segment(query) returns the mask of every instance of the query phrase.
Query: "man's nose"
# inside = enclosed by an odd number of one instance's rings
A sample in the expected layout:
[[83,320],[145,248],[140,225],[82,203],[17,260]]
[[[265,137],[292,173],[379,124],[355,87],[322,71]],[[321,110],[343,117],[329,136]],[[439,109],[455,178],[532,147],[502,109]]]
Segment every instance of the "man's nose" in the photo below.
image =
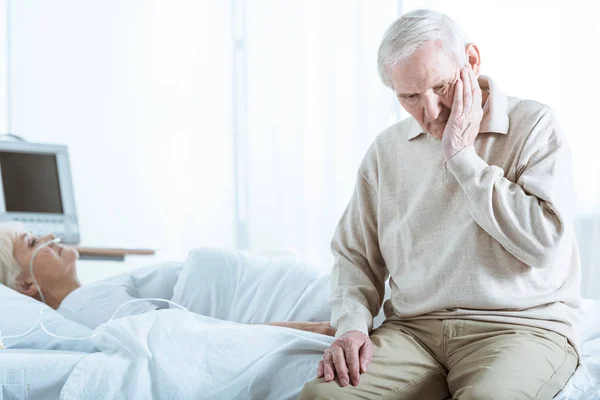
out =
[[429,93],[424,96],[424,111],[426,120],[431,121],[436,121],[441,112],[442,108],[441,98],[434,93]]

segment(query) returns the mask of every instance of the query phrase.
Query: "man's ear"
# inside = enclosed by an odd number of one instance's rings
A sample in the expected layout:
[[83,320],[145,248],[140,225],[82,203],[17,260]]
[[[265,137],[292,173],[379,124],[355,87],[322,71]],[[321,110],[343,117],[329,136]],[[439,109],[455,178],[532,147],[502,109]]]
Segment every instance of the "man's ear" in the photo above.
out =
[[467,58],[467,63],[470,64],[477,77],[479,77],[480,73],[480,65],[481,61],[480,54],[478,46],[474,43],[467,44],[465,49]]
[[38,291],[31,278],[32,277],[27,277],[21,272],[16,279],[15,286],[15,290],[25,295],[36,299],[38,295]]

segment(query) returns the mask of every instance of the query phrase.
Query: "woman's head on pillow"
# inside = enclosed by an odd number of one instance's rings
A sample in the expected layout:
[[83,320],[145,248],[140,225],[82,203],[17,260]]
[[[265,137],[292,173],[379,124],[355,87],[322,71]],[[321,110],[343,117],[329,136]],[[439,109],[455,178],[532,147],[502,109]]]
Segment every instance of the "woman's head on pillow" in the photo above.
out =
[[[54,235],[48,235],[41,237],[36,236],[27,231],[21,223],[0,223],[0,283],[30,297],[41,300],[40,289],[46,302],[52,308],[57,308],[66,295],[80,285],[76,271],[76,263],[78,254],[76,250],[53,243],[45,246],[36,253],[33,265],[33,277],[30,271],[30,263],[36,250],[41,246],[54,239]],[[34,280],[38,285],[40,290],[36,286]]]
[[15,222],[9,222],[0,224],[0,283],[14,289],[16,278],[20,270],[19,265],[13,254],[14,248],[14,244],[20,234],[27,232],[23,224]]

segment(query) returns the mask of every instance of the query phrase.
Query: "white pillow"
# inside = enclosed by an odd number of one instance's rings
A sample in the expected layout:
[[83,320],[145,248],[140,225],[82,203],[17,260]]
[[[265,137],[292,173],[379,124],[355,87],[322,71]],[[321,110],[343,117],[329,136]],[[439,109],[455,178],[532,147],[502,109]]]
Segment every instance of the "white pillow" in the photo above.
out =
[[[135,290],[138,298],[152,298],[171,299],[173,295],[174,287],[178,279],[183,263],[181,262],[164,262],[162,263],[148,266],[128,273],[131,284]],[[109,278],[103,282],[111,282],[113,279]],[[164,303],[160,305],[169,308]]]
[[255,323],[281,321],[330,321],[329,294],[329,276],[320,274],[311,266],[294,257],[267,257],[249,253],[209,248],[200,248],[192,251],[182,269],[174,291],[173,301],[186,307],[191,311],[214,318],[243,323]]
[[[4,345],[8,348],[61,350],[87,352],[97,351],[91,340],[73,340],[59,339],[51,336],[44,332],[38,322],[40,317],[40,310],[44,311],[41,318],[45,328],[50,332],[57,335],[71,337],[86,337],[91,335],[93,330],[65,318],[48,306],[36,300],[21,294],[3,285],[0,285],[0,330],[4,339]],[[28,331],[35,326],[34,330],[24,337],[13,339],[6,339],[7,336],[19,335]]]
[[[183,263],[171,262],[159,264],[129,272],[126,274],[110,277],[100,281],[84,285],[70,293],[62,302],[57,311],[67,318],[93,329],[104,323],[109,321],[111,317],[119,318],[164,308],[169,308],[169,304],[165,302],[159,302],[145,301],[129,303],[123,309],[119,308],[134,299],[145,299],[149,298],[170,300],[173,295],[173,290]],[[119,314],[114,314],[119,310]]]

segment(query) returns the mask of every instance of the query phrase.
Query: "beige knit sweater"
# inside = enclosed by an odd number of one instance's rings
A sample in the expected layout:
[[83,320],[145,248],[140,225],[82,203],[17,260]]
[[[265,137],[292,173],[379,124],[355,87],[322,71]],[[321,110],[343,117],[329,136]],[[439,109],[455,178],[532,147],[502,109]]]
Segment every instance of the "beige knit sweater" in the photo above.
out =
[[549,108],[537,102],[508,97],[501,92],[488,77],[479,78],[482,89],[491,91],[485,106],[480,132],[473,146],[463,149],[444,166],[440,141],[423,132],[414,119],[410,118],[392,126],[380,134],[368,150],[359,170],[354,194],[338,225],[332,244],[335,262],[332,274],[332,325],[337,328],[337,337],[350,330],[369,332],[383,300],[385,280],[390,277],[391,297],[384,305],[385,316],[403,319],[438,319],[457,318],[520,324],[544,328],[565,335],[577,350],[576,335],[573,326],[577,318],[580,301],[580,263],[573,231],[575,200],[570,151],[565,136]]

